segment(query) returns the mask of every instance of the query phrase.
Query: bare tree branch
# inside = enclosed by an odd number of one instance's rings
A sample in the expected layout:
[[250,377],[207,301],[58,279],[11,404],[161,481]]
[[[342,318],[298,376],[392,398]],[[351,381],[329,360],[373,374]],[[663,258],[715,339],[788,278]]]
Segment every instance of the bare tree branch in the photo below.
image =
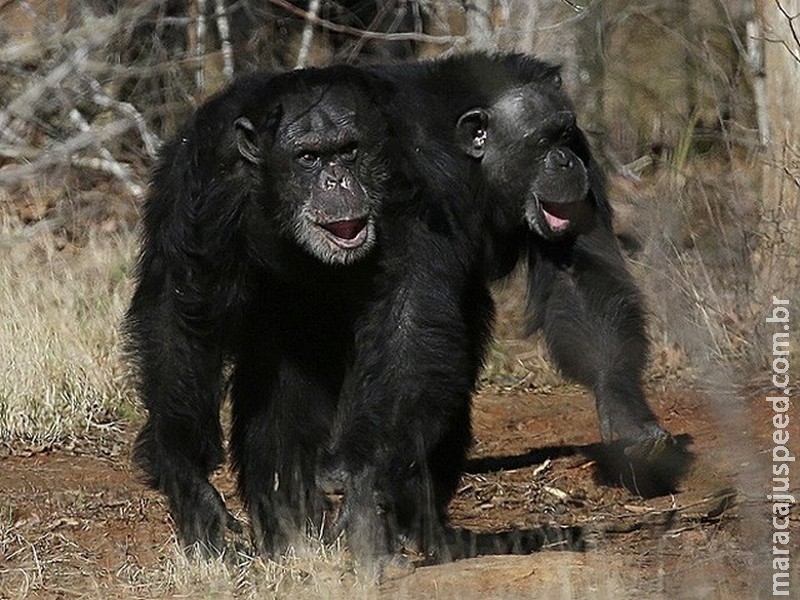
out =
[[123,133],[131,127],[131,122],[127,120],[120,120],[108,125],[86,132],[79,133],[68,140],[53,147],[29,164],[15,167],[6,167],[0,170],[0,184],[16,184],[39,174],[43,169],[63,163],[70,162],[73,155],[83,149],[100,144]]
[[302,35],[300,47],[295,67],[297,70],[305,67],[313,38],[314,26],[312,19],[318,19],[319,10],[321,5],[320,0],[310,0],[308,13],[310,17],[306,21]]
[[[132,181],[132,177],[129,169],[117,161],[108,149],[101,144],[97,144],[97,149],[102,159],[88,159],[77,157],[72,157],[71,162],[74,164],[79,164],[100,170],[103,170],[117,177],[129,192],[138,197],[142,196],[144,191],[142,187]],[[92,133],[92,127],[83,115],[77,109],[73,108],[69,114],[70,120],[77,126],[80,131],[88,133]]]
[[491,21],[492,0],[473,0],[465,5],[466,13],[466,32],[471,48],[479,50],[488,50],[494,46],[492,19]]
[[42,154],[40,149],[25,145],[24,140],[20,144],[16,144],[13,146],[0,146],[0,157],[11,158],[11,159],[28,161],[33,160]]
[[92,169],[110,174],[120,180],[128,192],[139,199],[145,195],[145,189],[132,180],[130,169],[126,166],[113,159],[90,157],[73,157],[70,162],[75,166]]
[[32,115],[37,102],[47,91],[59,85],[66,77],[75,72],[88,56],[88,46],[80,46],[67,59],[43,77],[37,80],[11,102],[4,111],[0,111],[0,130],[5,129],[12,118],[17,118],[24,121],[29,119]]
[[327,30],[335,32],[354,36],[387,41],[416,41],[434,44],[447,45],[461,44],[465,41],[463,36],[435,36],[414,32],[392,33],[383,33],[364,30],[344,25],[337,24],[310,14],[310,12],[300,9],[286,0],[269,0],[269,2],[284,9],[289,12],[305,19]]
[[761,25],[757,18],[754,16],[746,22],[747,41],[747,61],[751,72],[759,140],[759,144],[764,148],[768,144],[770,137],[766,95],[766,75],[763,50],[763,36],[761,32]]
[[151,158],[156,158],[158,148],[161,144],[160,138],[150,130],[144,117],[132,104],[111,98],[104,91],[97,80],[91,79],[89,84],[93,92],[92,99],[97,105],[106,108],[114,108],[132,120],[138,130],[146,151]]
[[223,75],[226,81],[232,81],[234,74],[234,67],[232,45],[230,41],[230,30],[227,12],[224,5],[224,0],[215,0],[215,15],[217,30],[220,37],[220,42],[223,59]]
[[777,6],[779,10],[786,19],[793,39],[795,43],[796,49],[792,49],[785,41],[783,43],[789,53],[792,54],[796,61],[800,62],[800,37],[798,37],[798,33],[795,27],[795,20],[799,15],[790,15],[781,3],[781,0],[775,0]]
[[197,90],[203,90],[205,86],[204,68],[206,28],[205,13],[206,5],[205,0],[195,0],[194,6],[196,11],[196,28],[195,51],[194,53],[196,62],[195,77],[195,85]]
[[563,3],[569,6],[572,10],[576,12],[580,12],[584,10],[586,7],[580,6],[570,0],[562,0]]

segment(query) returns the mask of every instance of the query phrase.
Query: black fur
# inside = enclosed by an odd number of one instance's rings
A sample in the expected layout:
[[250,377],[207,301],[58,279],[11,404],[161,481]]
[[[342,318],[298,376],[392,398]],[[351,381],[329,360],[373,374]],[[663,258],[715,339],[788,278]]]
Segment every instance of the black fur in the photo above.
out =
[[368,241],[379,203],[408,189],[390,177],[385,141],[389,138],[374,95],[381,93],[369,77],[348,67],[275,76],[267,74],[244,78],[202,106],[162,152],[144,208],[144,227],[136,289],[125,320],[128,350],[138,370],[140,393],[149,417],[138,438],[133,458],[146,471],[150,484],[166,494],[183,543],[212,553],[221,551],[225,526],[235,524],[207,476],[224,461],[219,411],[226,388],[224,364],[232,364],[232,451],[241,491],[253,521],[257,544],[265,550],[283,544],[323,502],[313,485],[317,448],[327,440],[346,364],[352,351],[355,319],[371,292],[379,259]]
[[[611,232],[611,214],[600,173],[559,84],[558,69],[529,57],[469,55],[434,62],[355,69],[344,67],[248,77],[202,107],[162,153],[146,205],[137,288],[126,318],[128,347],[140,371],[140,390],[149,418],[138,439],[134,458],[168,499],[183,542],[221,551],[225,526],[236,526],[207,476],[224,460],[219,412],[226,386],[223,365],[233,365],[231,451],[260,549],[278,550],[325,508],[322,491],[345,491],[340,521],[359,559],[390,560],[402,539],[435,547],[471,441],[470,401],[485,352],[494,313],[488,283],[510,272],[523,255],[529,262],[529,328],[541,328],[563,372],[595,389],[604,442],[615,433],[635,445],[666,437],[644,401],[640,381],[647,348],[641,302]],[[327,141],[308,156],[296,150],[297,132],[287,125],[287,115]],[[353,111],[359,167],[346,172],[353,145],[341,137],[340,116]],[[336,166],[317,160],[336,145]],[[298,171],[297,160],[313,171]]]
[[[356,364],[346,379],[331,447],[321,458],[319,482],[324,489],[344,491],[343,525],[350,533],[357,554],[390,555],[399,538],[430,547],[439,544],[446,507],[454,492],[470,442],[469,402],[483,357],[494,311],[486,285],[511,271],[522,253],[527,254],[529,269],[529,330],[542,328],[556,363],[567,375],[595,390],[603,440],[609,444],[615,431],[628,444],[655,444],[669,438],[645,403],[640,380],[648,348],[641,300],[614,239],[602,174],[575,122],[572,106],[560,88],[558,69],[528,57],[471,55],[426,63],[371,67],[370,71],[397,86],[387,116],[401,136],[400,145],[430,209],[408,235],[420,242],[400,244],[406,254],[393,281],[402,285],[395,295],[386,294],[372,309],[383,315],[357,331]],[[555,231],[541,212],[570,205],[560,216],[568,225]]]

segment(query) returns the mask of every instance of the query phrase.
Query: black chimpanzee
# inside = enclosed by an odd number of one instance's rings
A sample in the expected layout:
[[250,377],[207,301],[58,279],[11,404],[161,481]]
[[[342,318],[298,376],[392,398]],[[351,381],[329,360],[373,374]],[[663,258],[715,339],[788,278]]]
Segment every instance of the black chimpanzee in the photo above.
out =
[[149,417],[137,440],[134,459],[147,473],[150,484],[166,494],[183,543],[213,552],[223,549],[224,526],[237,526],[207,476],[224,460],[219,410],[227,387],[223,374],[226,361],[232,363],[232,455],[260,547],[279,544],[314,511],[322,496],[313,489],[318,446],[327,440],[347,360],[353,344],[353,324],[363,303],[371,296],[377,261],[375,254],[380,203],[406,188],[390,176],[386,126],[379,109],[379,86],[366,74],[347,67],[244,78],[202,106],[162,151],[144,209],[144,231],[138,267],[138,282],[125,322],[127,346],[138,369],[140,392]]
[[[566,376],[583,384],[595,391],[602,441],[608,445],[616,434],[632,453],[647,452],[652,442],[658,446],[670,439],[646,404],[642,386],[642,374],[647,361],[648,343],[640,294],[629,272],[613,232],[611,208],[607,200],[603,175],[590,153],[586,139],[576,125],[574,109],[560,87],[560,78],[554,73],[548,86],[535,81],[500,91],[498,98],[483,111],[477,110],[461,118],[472,122],[472,145],[465,150],[482,161],[482,170],[488,187],[495,195],[523,199],[524,215],[530,231],[526,245],[528,257],[528,332],[542,329],[554,361]],[[536,63],[521,55],[502,58],[504,66],[523,75],[536,68]]]
[[561,89],[558,69],[528,57],[468,55],[427,63],[373,67],[369,70],[396,85],[388,117],[400,135],[408,165],[431,208],[420,216],[404,247],[405,259],[394,265],[395,294],[383,296],[369,308],[375,315],[357,328],[356,366],[347,372],[331,447],[321,456],[319,482],[323,489],[345,491],[341,522],[357,555],[391,559],[398,540],[407,537],[422,545],[438,544],[439,527],[456,486],[470,441],[469,400],[483,356],[493,312],[485,283],[509,272],[526,250],[529,264],[529,328],[542,328],[555,360],[565,374],[594,389],[603,440],[610,444],[614,433],[636,453],[661,445],[670,439],[645,402],[640,381],[648,350],[641,301],[615,241],[601,173],[576,122],[573,108]]
[[[436,533],[458,480],[470,440],[469,401],[482,361],[494,310],[486,282],[511,271],[525,248],[549,247],[544,237],[565,245],[540,259],[529,249],[533,274],[540,264],[571,266],[574,232],[610,231],[610,214],[599,174],[558,83],[557,69],[528,58],[472,55],[431,63],[355,70],[343,67],[246,78],[202,107],[163,152],[146,205],[138,284],[126,321],[130,349],[139,367],[141,392],[150,417],[138,439],[135,458],[169,499],[183,542],[221,549],[225,524],[235,525],[207,476],[223,460],[219,416],[225,360],[233,364],[231,445],[240,485],[261,549],[276,549],[322,507],[313,476],[319,451],[319,481],[324,489],[344,488],[345,500],[341,521],[359,558],[391,557],[398,532],[424,542]],[[600,413],[621,436],[634,443],[666,437],[640,396],[614,395],[612,386],[595,385]],[[590,296],[607,280],[630,281],[622,263],[598,263],[597,280],[576,277],[577,297],[560,292],[531,303],[537,307]],[[637,317],[609,323],[611,338],[594,337],[603,348],[625,335],[644,340],[637,295],[621,311]],[[639,371],[624,373],[592,359],[584,379],[638,381]],[[614,318],[609,304],[597,303],[585,315]],[[573,276],[553,272],[549,290]],[[387,132],[379,107],[395,132]],[[547,336],[559,335],[556,321]]]

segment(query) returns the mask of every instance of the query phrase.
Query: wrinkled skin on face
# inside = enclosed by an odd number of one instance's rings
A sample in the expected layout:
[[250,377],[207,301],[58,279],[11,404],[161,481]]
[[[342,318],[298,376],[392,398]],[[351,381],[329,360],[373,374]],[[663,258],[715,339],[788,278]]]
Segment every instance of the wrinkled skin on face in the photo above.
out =
[[312,89],[286,95],[264,123],[255,124],[244,116],[236,121],[239,152],[249,163],[260,168],[260,178],[269,187],[261,206],[282,237],[295,243],[312,256],[327,264],[338,265],[350,264],[365,257],[376,244],[376,217],[380,198],[385,194],[386,172],[381,143],[385,138],[385,127],[376,107],[348,87],[318,86]]

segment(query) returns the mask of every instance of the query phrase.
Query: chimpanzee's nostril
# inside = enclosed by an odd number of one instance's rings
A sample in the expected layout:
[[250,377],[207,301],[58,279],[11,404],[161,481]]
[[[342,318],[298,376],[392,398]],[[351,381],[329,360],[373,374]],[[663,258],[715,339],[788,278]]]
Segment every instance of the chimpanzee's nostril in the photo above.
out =
[[322,187],[326,190],[331,190],[339,185],[339,179],[335,176],[330,173],[326,172],[323,175]]
[[570,153],[565,152],[562,148],[556,148],[550,152],[550,159],[556,167],[561,168],[570,168],[573,166],[573,162]]

